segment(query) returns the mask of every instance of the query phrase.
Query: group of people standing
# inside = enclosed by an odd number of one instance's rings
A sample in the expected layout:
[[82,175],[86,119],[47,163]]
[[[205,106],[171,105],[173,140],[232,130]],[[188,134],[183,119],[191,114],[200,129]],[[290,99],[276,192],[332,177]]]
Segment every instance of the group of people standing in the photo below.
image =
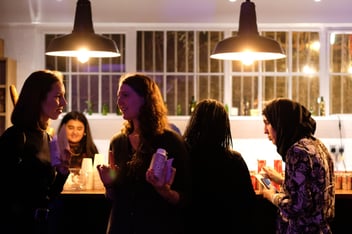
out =
[[[254,190],[247,165],[240,153],[232,148],[232,139],[229,116],[223,104],[217,100],[205,99],[199,102],[192,113],[183,134],[172,129],[167,117],[168,112],[158,86],[150,77],[140,73],[128,73],[120,77],[117,93],[117,105],[125,121],[121,131],[111,137],[109,151],[109,165],[98,165],[99,175],[106,189],[106,197],[111,203],[111,210],[106,233],[113,234],[141,233],[146,234],[221,233],[263,233],[261,227],[257,225],[257,196]],[[1,178],[10,178],[5,183],[14,194],[6,197],[5,211],[7,215],[2,226],[15,233],[43,234],[50,233],[50,222],[46,222],[51,207],[54,213],[57,206],[50,206],[58,197],[68,176],[70,167],[80,165],[83,157],[93,157],[98,151],[93,141],[88,122],[81,112],[69,112],[62,119],[57,136],[58,151],[51,150],[52,137],[46,131],[50,119],[57,119],[66,105],[64,84],[61,76],[54,71],[35,71],[26,79],[11,117],[13,126],[7,129],[0,139],[0,145],[5,163],[16,168],[16,175],[6,169],[1,171]],[[285,176],[279,178],[272,168],[264,168],[267,177],[282,184],[282,191],[277,191],[273,188],[263,192],[263,197],[276,206],[278,215],[276,233],[331,233],[330,223],[334,215],[334,171],[333,162],[327,149],[314,135],[316,124],[309,111],[299,103],[288,99],[278,98],[268,103],[263,109],[264,132],[275,145],[285,164]],[[173,159],[171,171],[164,169],[161,177],[156,177],[150,165],[153,155],[159,147],[165,149],[169,159]],[[60,162],[52,165],[53,156]],[[64,129],[67,134],[58,134]]]

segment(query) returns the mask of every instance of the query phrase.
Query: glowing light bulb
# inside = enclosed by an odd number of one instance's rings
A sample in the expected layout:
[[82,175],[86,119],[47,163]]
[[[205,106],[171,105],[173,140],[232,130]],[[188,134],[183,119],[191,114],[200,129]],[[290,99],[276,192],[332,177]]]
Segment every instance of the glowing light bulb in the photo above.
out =
[[77,59],[82,63],[84,63],[88,61],[90,57],[89,58],[89,53],[87,49],[83,48],[79,50],[77,54]]
[[252,52],[243,52],[241,55],[241,60],[243,64],[249,66],[247,65],[252,65],[254,60],[253,61],[253,56]]

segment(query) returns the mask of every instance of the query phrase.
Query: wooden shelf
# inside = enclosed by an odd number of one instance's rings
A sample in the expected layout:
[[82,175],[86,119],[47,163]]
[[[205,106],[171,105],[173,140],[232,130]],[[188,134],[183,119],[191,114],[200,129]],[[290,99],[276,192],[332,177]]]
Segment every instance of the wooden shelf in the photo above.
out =
[[[352,190],[335,190],[335,195],[340,196],[347,197],[351,197],[352,199]],[[255,191],[257,195],[261,195],[262,194],[262,190],[255,190]]]
[[0,136],[5,130],[5,129],[12,125],[10,119],[13,108],[13,106],[9,92],[10,91],[9,89],[10,85],[16,85],[16,63],[14,60],[7,58],[0,58]]
[[63,190],[61,194],[105,194],[105,189],[101,189],[103,190]]

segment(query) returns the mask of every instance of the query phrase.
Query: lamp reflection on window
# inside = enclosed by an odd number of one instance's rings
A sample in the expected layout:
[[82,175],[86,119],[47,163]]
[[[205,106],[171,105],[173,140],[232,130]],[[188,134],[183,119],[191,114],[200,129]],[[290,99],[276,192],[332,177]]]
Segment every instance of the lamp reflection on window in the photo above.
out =
[[314,51],[319,51],[320,47],[320,42],[318,41],[313,41],[310,45],[310,49]]
[[303,73],[308,74],[314,74],[316,72],[314,68],[308,65],[305,65],[303,68]]
[[351,64],[348,68],[348,73],[352,74],[352,66]]

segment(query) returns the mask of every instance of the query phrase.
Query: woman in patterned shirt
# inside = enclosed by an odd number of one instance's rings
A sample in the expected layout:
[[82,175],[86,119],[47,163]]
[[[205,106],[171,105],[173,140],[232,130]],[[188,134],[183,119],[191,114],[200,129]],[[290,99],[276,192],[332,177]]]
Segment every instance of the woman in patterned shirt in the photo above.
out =
[[[316,123],[311,114],[305,107],[298,103],[288,99],[279,98],[273,100],[267,104],[263,111],[264,133],[267,134],[270,141],[277,146],[277,152],[281,155],[282,159],[285,163],[285,174],[282,180],[282,191],[276,192],[272,186],[272,189],[263,191],[263,196],[278,207],[277,229],[276,233],[294,234],[309,233],[319,234],[332,233],[329,224],[334,217],[335,203],[334,180],[334,168],[333,161],[328,150],[324,144],[318,139],[314,135],[316,128]],[[271,178],[273,174],[269,168],[263,168],[269,178]]]

